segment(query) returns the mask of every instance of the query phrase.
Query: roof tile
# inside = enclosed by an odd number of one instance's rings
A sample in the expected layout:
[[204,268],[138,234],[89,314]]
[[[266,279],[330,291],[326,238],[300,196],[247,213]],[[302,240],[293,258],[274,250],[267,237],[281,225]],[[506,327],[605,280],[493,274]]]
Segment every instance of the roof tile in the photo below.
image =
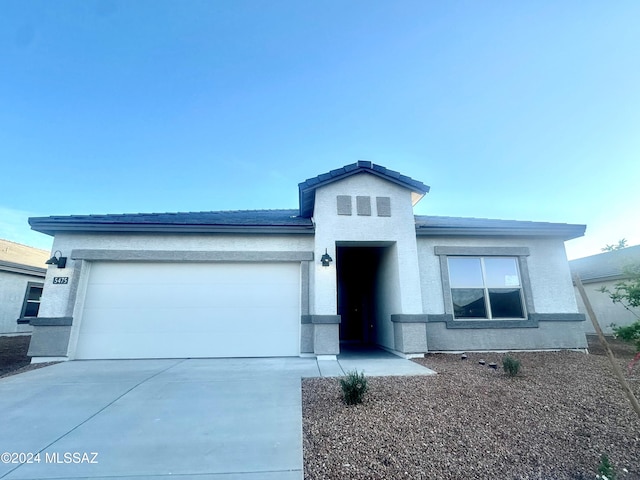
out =
[[360,170],[364,172],[368,171],[392,181],[412,190],[423,194],[428,192],[430,187],[421,182],[379,165],[373,164],[369,161],[360,160],[357,162],[331,171],[306,180],[298,185],[300,203],[299,207],[301,215],[306,216],[311,216],[315,199],[314,192],[315,188],[323,184],[328,183],[353,174]]

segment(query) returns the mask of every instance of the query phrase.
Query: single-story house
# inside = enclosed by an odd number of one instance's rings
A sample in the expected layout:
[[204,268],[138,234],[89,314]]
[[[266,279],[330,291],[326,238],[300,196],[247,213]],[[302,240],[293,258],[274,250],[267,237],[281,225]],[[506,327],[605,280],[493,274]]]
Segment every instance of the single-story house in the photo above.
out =
[[21,335],[30,334],[32,329],[29,323],[32,318],[37,317],[46,273],[45,262],[49,257],[49,253],[43,250],[2,239],[0,239],[0,336]]
[[431,351],[586,349],[582,315],[578,312],[563,241],[584,235],[584,225],[414,215],[413,208],[431,188],[424,183],[370,162],[361,161],[306,180],[299,184],[299,208],[280,210],[104,215],[56,216],[28,219],[33,230],[54,236],[53,249],[66,266],[49,266],[39,318],[32,320],[34,328],[29,354],[38,360],[59,359],[306,356],[330,357],[339,353],[342,342],[374,344],[401,355],[412,356]]
[[[640,245],[638,245],[569,261],[572,274],[577,274],[580,278],[590,303],[598,320],[599,325],[605,334],[613,334],[611,323],[621,327],[636,322],[640,316],[640,308],[628,310],[620,304],[613,303],[609,295],[600,291],[604,287],[614,292],[615,284],[628,278],[624,268],[640,264]],[[576,287],[576,294],[579,312],[586,314],[586,309],[583,301]],[[591,320],[584,323],[586,333],[596,333]]]

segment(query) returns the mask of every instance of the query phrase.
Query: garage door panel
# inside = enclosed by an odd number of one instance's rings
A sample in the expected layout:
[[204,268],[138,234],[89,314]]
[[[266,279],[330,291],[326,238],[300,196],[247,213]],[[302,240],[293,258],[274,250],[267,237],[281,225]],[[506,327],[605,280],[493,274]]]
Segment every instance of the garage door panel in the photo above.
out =
[[238,325],[251,325],[251,331],[256,332],[263,329],[268,332],[274,328],[271,319],[275,317],[291,318],[299,313],[296,308],[288,308],[266,309],[262,307],[245,307],[241,311],[236,307],[225,307],[212,313],[209,308],[192,309],[190,317],[184,317],[180,309],[155,308],[151,309],[86,309],[84,316],[91,319],[88,323],[83,321],[81,329],[82,333],[108,333],[112,332],[147,333],[151,334],[162,331],[169,332],[176,332],[195,331],[203,333],[228,331],[232,333],[239,329]]
[[172,264],[108,263],[92,263],[88,281],[76,353],[76,358],[160,358],[299,355],[300,306],[299,263],[261,264]]
[[[187,343],[176,343],[172,334],[159,333],[156,338],[156,342],[140,343],[135,351],[124,357],[120,349],[116,347],[105,349],[104,344],[115,346],[137,342],[137,336],[120,334],[87,336],[81,348],[78,349],[79,358],[108,359],[119,358],[196,358],[211,357],[211,342],[204,342],[196,337],[191,338],[187,348]],[[249,340],[244,345],[238,346],[223,342],[216,344],[216,357],[262,357],[285,356],[288,355],[276,346]],[[164,357],[157,357],[157,343],[164,345]],[[288,356],[297,356],[298,352],[292,350]],[[83,353],[91,356],[86,358]]]
[[112,308],[115,302],[121,308],[144,308],[148,305],[161,305],[166,308],[208,306],[208,307],[227,306],[236,307],[245,303],[249,299],[253,304],[266,307],[288,305],[296,301],[299,296],[299,290],[297,285],[244,285],[240,286],[230,285],[195,285],[176,296],[176,285],[155,285],[151,288],[143,288],[139,285],[102,285],[98,288],[94,287],[86,293],[85,303],[93,308]]
[[[92,268],[92,277],[89,283],[85,302],[94,306],[107,307],[113,304],[115,299],[119,305],[135,306],[141,302],[157,302],[169,298],[174,303],[179,300],[184,305],[193,298],[199,301],[210,299],[216,302],[236,302],[246,295],[253,299],[263,298],[266,304],[281,300],[283,293],[288,292],[287,303],[299,295],[299,279],[286,270],[282,271],[274,270],[271,266],[271,275],[256,276],[244,265],[220,272],[209,270],[210,276],[202,278],[202,273],[207,273],[207,269],[197,268],[193,270],[201,279],[197,282],[174,281],[174,272],[166,276],[167,265],[164,273],[156,268],[153,275],[149,277],[146,268],[140,273],[127,269],[120,273],[110,271],[118,268],[111,264],[109,270]],[[244,281],[232,281],[237,274],[235,268],[240,268],[245,276]],[[103,281],[102,276],[106,274],[113,277],[110,281]],[[173,294],[182,286],[184,290],[177,296]]]
[[[213,264],[193,263],[169,263],[145,264],[137,262],[124,263],[120,262],[103,262],[92,264],[92,278],[88,281],[92,284],[120,284],[124,282],[128,283],[159,284],[189,284],[208,283],[231,284],[245,284],[248,278],[258,284],[277,282],[290,284],[298,282],[287,275],[286,271],[299,268],[297,264],[269,263],[259,264],[251,263],[217,264],[220,268],[216,271],[211,268]],[[171,275],[166,275],[169,270]]]

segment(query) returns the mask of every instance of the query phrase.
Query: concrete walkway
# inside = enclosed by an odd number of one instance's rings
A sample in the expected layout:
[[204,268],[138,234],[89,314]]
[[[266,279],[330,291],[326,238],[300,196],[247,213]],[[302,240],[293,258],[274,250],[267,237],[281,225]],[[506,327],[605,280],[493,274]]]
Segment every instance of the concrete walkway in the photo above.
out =
[[[77,361],[62,363],[0,380],[0,408],[3,413],[0,431],[0,479],[87,479],[106,478],[123,480],[174,479],[248,480],[303,479],[301,381],[302,377],[328,376],[356,368],[368,375],[395,374],[427,374],[432,372],[406,360],[380,352],[378,358],[351,358],[341,355],[337,361],[318,361],[310,358]],[[21,458],[8,458],[4,452],[22,454]],[[25,459],[33,463],[11,463]]]
[[326,377],[332,377],[343,376],[348,372],[356,370],[363,373],[367,376],[397,376],[428,375],[435,374],[435,372],[416,363],[402,358],[383,350],[373,347],[354,347],[348,348],[342,347],[342,353],[338,356],[336,361],[319,360],[318,363],[321,376]]

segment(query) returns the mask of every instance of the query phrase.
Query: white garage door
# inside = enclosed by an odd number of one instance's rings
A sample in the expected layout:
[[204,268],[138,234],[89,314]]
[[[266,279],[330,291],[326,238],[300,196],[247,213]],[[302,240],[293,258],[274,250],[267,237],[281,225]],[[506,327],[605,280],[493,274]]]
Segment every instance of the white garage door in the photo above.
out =
[[96,262],[91,265],[75,357],[80,359],[135,358],[242,357],[299,356],[300,292],[298,263],[255,264],[251,263],[118,263]]

